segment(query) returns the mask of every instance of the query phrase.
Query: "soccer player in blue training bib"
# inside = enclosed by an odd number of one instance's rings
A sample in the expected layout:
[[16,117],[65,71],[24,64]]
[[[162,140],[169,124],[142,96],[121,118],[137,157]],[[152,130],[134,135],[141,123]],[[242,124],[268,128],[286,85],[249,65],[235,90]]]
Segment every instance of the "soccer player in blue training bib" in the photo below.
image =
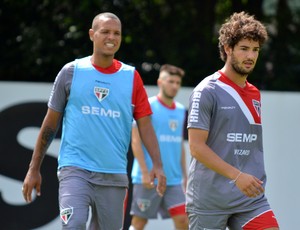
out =
[[153,163],[148,152],[142,144],[136,126],[132,130],[132,149],[135,157],[132,170],[132,178],[133,188],[131,212],[132,218],[130,230],[143,230],[149,219],[156,219],[159,213],[162,218],[172,218],[176,230],[183,230],[188,229],[188,219],[185,210],[185,197],[184,193],[187,178],[186,167],[185,152],[183,144],[183,136],[186,110],[182,104],[174,100],[181,85],[185,72],[181,68],[168,64],[161,66],[158,81],[159,93],[155,96],[148,98],[153,112],[151,119],[159,144],[161,156],[163,164],[163,169],[167,179],[167,187],[164,196],[159,196],[155,191],[154,186],[151,182],[149,174],[153,166]]
[[221,27],[219,31],[219,45],[220,55],[225,64],[222,69],[207,77],[197,85],[193,91],[189,102],[188,125],[188,134],[190,150],[192,157],[189,171],[186,198],[187,202],[186,208],[189,218],[189,230],[223,230],[227,227],[231,230],[279,230],[278,223],[265,195],[266,175],[264,165],[261,116],[261,98],[259,90],[247,81],[247,77],[254,69],[261,47],[266,41],[268,37],[265,26],[252,16],[244,12],[232,14]]
[[154,165],[153,169],[150,174],[150,180],[158,179],[157,191],[160,195],[164,194],[166,179],[163,172],[158,144],[150,118],[152,112],[142,80],[136,69],[113,58],[115,54],[119,49],[121,44],[121,22],[117,16],[107,11],[96,16],[92,23],[92,27],[89,31],[89,37],[93,44],[93,51],[92,55],[67,63],[57,75],[48,104],[48,110],[43,122],[32,157],[28,171],[23,184],[23,196],[28,203],[32,201],[31,195],[34,188],[39,196],[41,194],[41,178],[40,169],[46,150],[54,138],[62,118],[62,137],[58,160],[59,198],[60,215],[62,223],[62,229],[86,229],[90,209],[92,214],[89,229],[118,230],[123,229],[124,209],[124,204],[126,200],[128,187],[127,164],[127,154],[131,136],[132,122],[135,118],[142,139],[149,152]]

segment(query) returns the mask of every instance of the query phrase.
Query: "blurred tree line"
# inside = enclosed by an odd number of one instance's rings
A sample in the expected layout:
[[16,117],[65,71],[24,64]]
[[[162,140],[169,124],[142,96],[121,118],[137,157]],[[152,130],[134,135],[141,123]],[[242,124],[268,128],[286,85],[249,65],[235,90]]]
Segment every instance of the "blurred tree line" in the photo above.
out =
[[253,14],[267,26],[270,39],[261,52],[256,68],[248,80],[262,90],[300,91],[300,41],[300,5],[297,0],[175,0],[88,0],[84,1],[76,0],[42,0],[38,1],[28,0],[2,0],[0,4],[0,22],[1,44],[0,80],[19,81],[53,82],[58,72],[65,63],[92,53],[92,44],[88,37],[88,31],[95,15],[101,12],[108,11],[115,13],[120,17],[123,25],[123,39],[121,48],[117,53],[116,58],[126,63],[134,65],[141,74],[145,84],[150,85],[156,84],[159,67],[166,62],[180,66],[186,70],[186,76],[183,82],[183,86],[194,86],[205,77],[223,66],[218,50],[218,28],[232,12],[244,11]]

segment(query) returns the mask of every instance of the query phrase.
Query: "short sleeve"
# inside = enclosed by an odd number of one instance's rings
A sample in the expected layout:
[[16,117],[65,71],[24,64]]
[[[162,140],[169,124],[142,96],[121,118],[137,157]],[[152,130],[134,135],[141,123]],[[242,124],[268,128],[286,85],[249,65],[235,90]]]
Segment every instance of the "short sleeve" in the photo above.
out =
[[197,128],[207,130],[209,130],[212,115],[213,103],[213,97],[211,93],[211,92],[206,89],[203,89],[202,91],[195,89],[192,93],[189,99],[189,103],[188,118],[187,128]]
[[48,101],[48,107],[58,112],[63,112],[65,108],[70,92],[70,88],[71,86],[74,69],[74,63],[72,62],[67,64],[60,70],[60,71],[56,77],[56,78],[53,85],[49,100]]
[[135,69],[134,77],[133,90],[132,99],[132,103],[134,107],[133,116],[135,120],[136,120],[143,117],[148,116],[152,114],[152,111],[148,100],[148,96],[145,89],[143,82],[138,72]]

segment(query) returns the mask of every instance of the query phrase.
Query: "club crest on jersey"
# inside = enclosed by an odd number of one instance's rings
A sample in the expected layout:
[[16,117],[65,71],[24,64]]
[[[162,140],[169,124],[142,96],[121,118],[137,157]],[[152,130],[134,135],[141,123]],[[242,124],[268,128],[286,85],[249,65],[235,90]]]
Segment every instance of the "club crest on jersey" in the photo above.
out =
[[169,126],[172,131],[175,131],[177,129],[178,125],[178,121],[176,120],[169,120]]
[[60,217],[64,224],[68,224],[68,223],[70,219],[73,214],[73,207],[69,207],[71,208],[67,208],[61,209],[60,213]]
[[98,87],[95,86],[94,89],[94,94],[98,100],[100,102],[106,98],[109,94],[109,89],[106,88]]
[[261,114],[261,106],[260,102],[256,100],[252,100],[252,102],[256,112],[257,112],[257,114],[260,118]]
[[139,209],[143,212],[147,210],[150,206],[151,203],[150,200],[142,199],[138,199],[137,202]]

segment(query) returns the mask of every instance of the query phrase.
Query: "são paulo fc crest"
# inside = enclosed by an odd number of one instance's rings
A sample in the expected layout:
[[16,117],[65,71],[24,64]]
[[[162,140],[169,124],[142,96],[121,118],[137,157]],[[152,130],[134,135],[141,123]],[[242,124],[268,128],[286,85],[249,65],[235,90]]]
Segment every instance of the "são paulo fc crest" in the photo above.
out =
[[73,214],[73,207],[69,207],[71,208],[67,208],[61,209],[60,213],[60,217],[64,224],[67,224],[68,223],[70,219]]
[[144,199],[138,199],[137,202],[137,204],[139,208],[142,212],[146,211],[150,206],[151,203],[150,200]]
[[94,94],[98,100],[100,102],[106,98],[109,94],[109,89],[106,88],[98,87],[95,86],[94,89]]
[[175,131],[177,129],[178,125],[178,121],[176,120],[169,120],[169,126],[172,131]]
[[258,116],[260,117],[261,113],[261,106],[260,102],[256,100],[252,100],[253,105]]

